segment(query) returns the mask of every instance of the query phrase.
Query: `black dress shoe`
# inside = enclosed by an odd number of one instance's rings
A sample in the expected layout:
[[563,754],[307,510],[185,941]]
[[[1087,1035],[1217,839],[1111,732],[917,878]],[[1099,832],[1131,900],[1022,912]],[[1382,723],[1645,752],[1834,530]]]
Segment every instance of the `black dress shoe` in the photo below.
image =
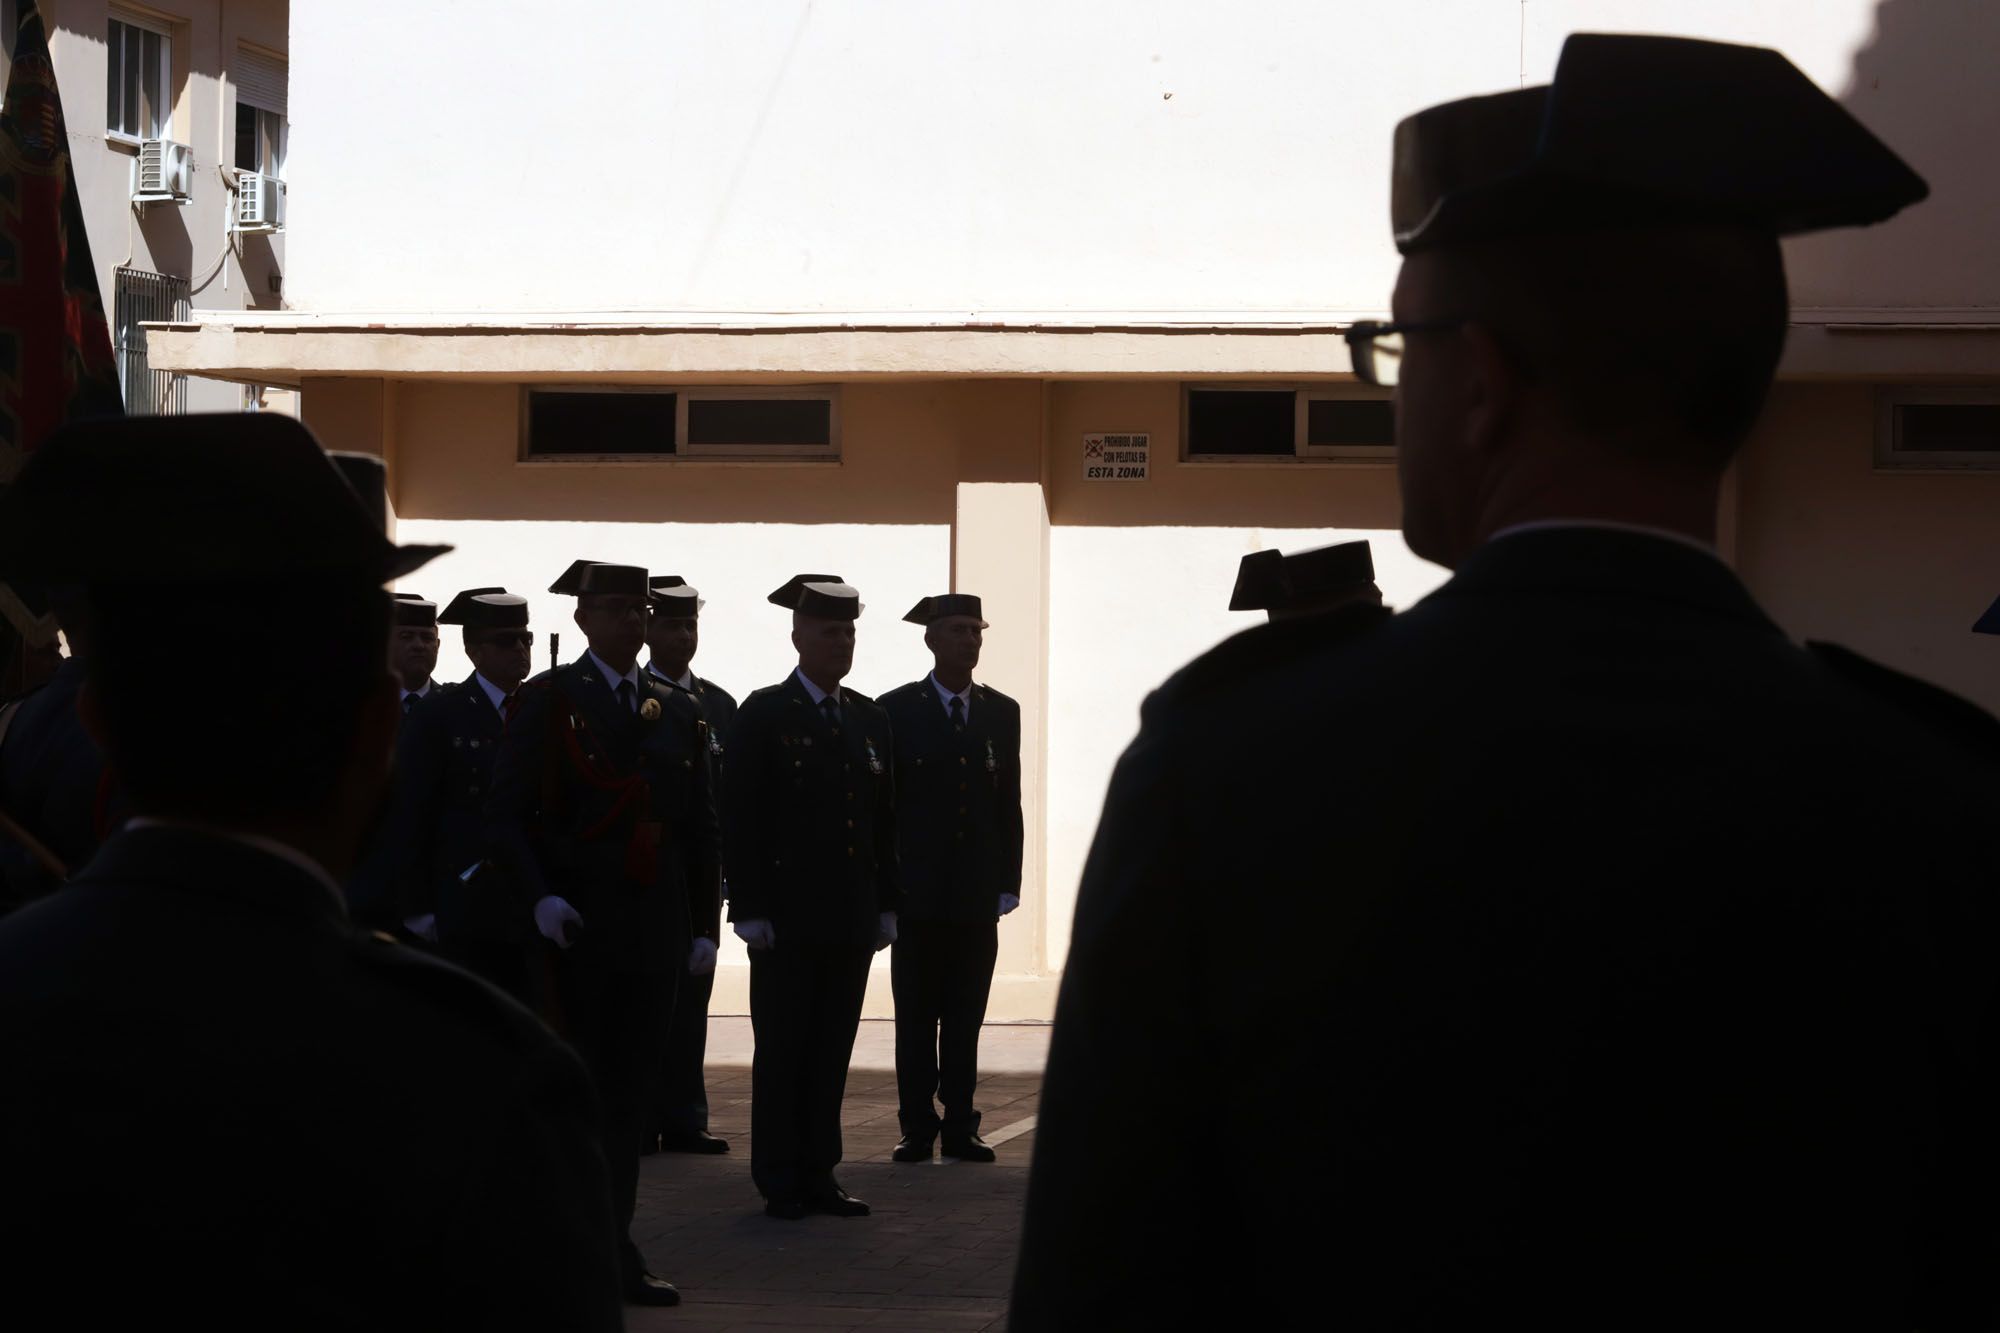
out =
[[806,1206],[810,1211],[838,1217],[868,1217],[872,1210],[868,1204],[848,1194],[845,1190],[835,1186],[828,1192],[816,1196],[806,1201]]
[[993,1163],[996,1159],[995,1150],[975,1133],[962,1137],[950,1137],[943,1140],[942,1151],[945,1156],[956,1158],[963,1162],[982,1163]]
[[919,1140],[906,1135],[898,1143],[892,1153],[892,1160],[899,1163],[929,1162],[933,1156],[933,1142],[929,1140]]
[[642,1270],[635,1275],[627,1277],[624,1284],[624,1298],[627,1303],[648,1306],[677,1306],[680,1302],[680,1295],[672,1284],[646,1271]]
[[800,1220],[808,1214],[807,1206],[799,1200],[786,1198],[774,1198],[767,1201],[764,1209],[766,1216],[782,1220]]
[[682,1134],[662,1134],[659,1139],[659,1148],[664,1151],[700,1154],[716,1154],[727,1153],[730,1149],[729,1141],[713,1135],[703,1128]]

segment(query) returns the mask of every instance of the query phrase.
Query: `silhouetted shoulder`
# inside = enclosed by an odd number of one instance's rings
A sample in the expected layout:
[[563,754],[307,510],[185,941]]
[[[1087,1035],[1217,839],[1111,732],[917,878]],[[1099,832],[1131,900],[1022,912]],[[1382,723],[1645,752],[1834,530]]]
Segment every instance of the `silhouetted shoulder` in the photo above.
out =
[[350,951],[356,970],[394,991],[407,1002],[424,1007],[446,1023],[480,1033],[508,1054],[526,1057],[549,1054],[561,1045],[537,1017],[504,993],[469,972],[401,944],[384,932],[356,929],[351,932]]
[[871,707],[880,707],[876,699],[872,696],[842,685],[840,693],[843,704],[849,702],[862,704]]
[[2000,760],[2000,721],[1974,703],[1936,685],[1881,664],[1838,644],[1808,641],[1806,649],[1823,666],[1849,684],[1890,705],[1948,743],[1965,748],[1989,760]]
[[790,682],[786,681],[778,684],[759,688],[746,695],[739,706],[739,715],[760,712],[782,706],[788,697]]
[[1293,662],[1301,657],[1359,639],[1395,618],[1391,609],[1373,604],[1343,608],[1323,615],[1256,625],[1231,637],[1196,658],[1169,677],[1142,705],[1142,720],[1154,721],[1164,712],[1236,687],[1261,671]]
[[1019,705],[1015,699],[999,690],[983,684],[975,684],[973,688],[973,698],[976,703],[987,704],[1018,713]]
[[929,682],[925,679],[900,685],[882,694],[877,701],[880,706],[891,711],[921,699],[922,692],[931,688]]

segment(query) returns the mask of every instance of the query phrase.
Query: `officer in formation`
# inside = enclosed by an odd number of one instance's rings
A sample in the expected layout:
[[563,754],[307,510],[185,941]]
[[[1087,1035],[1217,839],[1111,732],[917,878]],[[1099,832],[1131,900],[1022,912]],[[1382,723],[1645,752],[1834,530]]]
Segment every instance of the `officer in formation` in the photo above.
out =
[[874,701],[840,684],[852,667],[860,594],[834,576],[804,574],[769,595],[770,602],[791,611],[798,666],[788,679],[746,697],[726,741],[728,795],[723,810],[731,921],[750,951],[753,1030],[752,1175],[770,1216],[795,1220],[811,1212],[865,1217],[870,1206],[842,1189],[832,1173],[843,1156],[840,1111],[872,953],[896,940],[898,896],[891,737],[888,716]]
[[935,667],[926,677],[888,692],[880,700],[892,726],[901,901],[892,960],[900,1140],[892,1155],[897,1162],[929,1161],[941,1135],[943,1153],[963,1161],[992,1162],[996,1153],[979,1135],[980,1113],[974,1106],[978,1043],[997,953],[998,920],[1019,906],[1023,847],[1019,704],[1001,692],[973,682],[987,625],[978,596],[946,593],[922,599],[904,618],[923,627]]
[[436,604],[416,594],[395,594],[394,618],[390,644],[391,668],[402,683],[401,705],[405,715],[432,692],[440,644]]
[[649,610],[648,574],[642,567],[577,561],[550,590],[577,596],[575,619],[588,644],[580,658],[527,682],[502,744],[488,809],[488,840],[542,935],[556,947],[552,1017],[591,1068],[602,1104],[604,1148],[611,1174],[624,1296],[634,1304],[677,1304],[676,1288],[652,1274],[630,1236],[642,1133],[680,977],[713,968],[718,930],[719,848],[706,723],[688,696],[639,667]]
[[392,858],[398,917],[416,937],[435,942],[443,956],[480,975],[527,1004],[533,1002],[532,978],[525,963],[526,915],[487,857],[485,806],[492,792],[494,770],[516,693],[529,673],[533,640],[526,599],[496,586],[460,592],[437,618],[440,624],[458,625],[474,672],[463,682],[438,686],[406,715],[396,747],[396,806],[383,844]]
[[[400,718],[400,688],[383,661],[392,615],[383,582],[409,574],[445,548],[391,545],[296,420],[263,414],[82,423],[58,432],[31,459],[0,503],[0,579],[72,588],[87,619],[85,705],[134,815],[63,890],[0,920],[0,1251],[8,1256],[0,1323],[15,1329],[74,1327],[94,1309],[196,1311],[210,1327],[604,1329],[621,1327],[613,1222],[589,1079],[577,1056],[525,1010],[463,972],[351,926],[338,890],[380,802]],[[193,645],[225,641],[254,617],[261,649],[287,668],[223,681]],[[143,1240],[107,1254],[107,1219]],[[116,1149],[143,1143],[142,1167]]]
[[[689,977],[674,1008],[667,1039],[656,1113],[642,1140],[647,1149],[711,1154],[729,1151],[728,1141],[710,1133],[704,1070],[708,1013],[715,975],[712,966]],[[678,575],[664,575],[651,578],[651,615],[648,626],[649,672],[692,699],[706,724],[714,784],[720,804],[724,753],[722,739],[731,727],[737,708],[736,699],[720,686],[693,673],[690,665],[699,645],[699,613],[704,604],[697,591]]]
[[[1992,854],[2000,805],[2000,724],[1968,703],[1835,648],[1792,644],[1712,549],[1720,479],[1759,414],[1789,318],[1778,236],[1885,220],[1927,192],[1902,162],[1776,52],[1669,38],[1575,35],[1564,44],[1553,84],[1432,107],[1396,131],[1392,219],[1404,260],[1389,322],[1351,332],[1357,374],[1394,389],[1405,539],[1455,576],[1411,611],[1256,664],[1231,684],[1155,707],[1117,768],[1082,886],[1047,1069],[1011,1321],[1025,1330],[1291,1321],[1302,1308],[1352,1327],[1990,1328],[1996,1275],[1996,914]],[[1218,1154],[1160,1106],[1185,1105],[1189,1073],[1278,1119]],[[1249,918],[1259,929],[1238,945],[1213,923]]]

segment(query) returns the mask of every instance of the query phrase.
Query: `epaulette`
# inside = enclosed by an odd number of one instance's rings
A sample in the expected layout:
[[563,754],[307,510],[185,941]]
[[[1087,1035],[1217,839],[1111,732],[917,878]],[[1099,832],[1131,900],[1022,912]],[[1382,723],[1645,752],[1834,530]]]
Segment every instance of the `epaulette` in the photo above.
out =
[[1949,742],[1965,746],[1987,758],[2000,758],[2000,720],[1973,702],[1932,683],[1888,667],[1837,644],[1809,640],[1804,646],[1818,661],[1846,681],[1879,698],[1884,699]]
[[1142,703],[1142,719],[1149,718],[1161,709],[1188,702],[1233,684],[1267,666],[1281,664],[1314,651],[1356,639],[1394,617],[1388,607],[1368,604],[1340,608],[1322,615],[1270,622],[1244,630],[1206,651],[1171,676]]
[[842,685],[839,691],[843,702],[853,701],[872,706],[879,706],[874,697],[846,686]]
[[479,978],[399,942],[387,932],[357,928],[352,933],[354,955],[363,968],[434,1003],[439,1008],[484,1031],[516,1053],[530,1053],[540,1046],[540,1025],[512,999]]

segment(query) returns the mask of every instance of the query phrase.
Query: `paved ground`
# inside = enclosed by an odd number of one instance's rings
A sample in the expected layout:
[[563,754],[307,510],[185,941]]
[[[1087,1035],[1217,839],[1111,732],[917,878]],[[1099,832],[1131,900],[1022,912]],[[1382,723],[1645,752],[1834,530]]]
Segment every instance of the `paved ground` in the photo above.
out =
[[890,1022],[863,1022],[849,1079],[844,1113],[846,1160],[838,1174],[843,1186],[875,1208],[869,1219],[808,1218],[798,1223],[766,1219],[748,1173],[751,1038],[747,1018],[713,1018],[707,1060],[712,1129],[733,1143],[730,1154],[711,1157],[665,1154],[643,1159],[635,1235],[655,1270],[681,1287],[684,1304],[673,1310],[627,1310],[631,1330],[916,1329],[1003,1329],[1048,1031],[1045,1026],[989,1026],[982,1036],[981,1128],[1001,1158],[990,1167],[937,1160],[928,1166],[893,1164],[889,1156],[898,1136]]

